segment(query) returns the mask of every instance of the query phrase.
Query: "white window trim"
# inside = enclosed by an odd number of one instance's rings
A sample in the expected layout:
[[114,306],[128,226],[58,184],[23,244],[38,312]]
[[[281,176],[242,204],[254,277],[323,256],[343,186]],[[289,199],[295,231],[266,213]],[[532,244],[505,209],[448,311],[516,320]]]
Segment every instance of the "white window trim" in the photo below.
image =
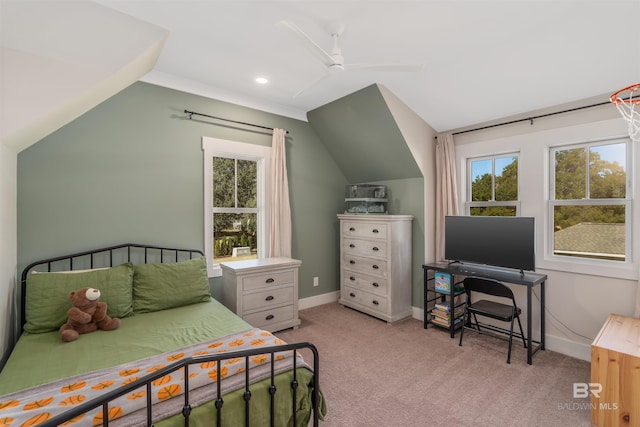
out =
[[[635,271],[638,260],[634,250],[634,220],[638,214],[634,211],[634,207],[637,203],[634,198],[634,144],[627,137],[607,137],[548,146],[547,153],[547,206],[545,218],[545,229],[544,260],[547,268],[564,271],[616,277],[621,278],[635,278]],[[625,262],[606,260],[563,256],[554,254],[553,216],[554,206],[572,204],[568,201],[555,201],[555,157],[551,154],[558,150],[594,145],[613,144],[627,141],[626,160],[627,186],[625,199],[596,199],[586,200],[587,204],[618,205],[625,206],[626,229],[625,234],[625,251],[626,258]]]
[[[520,196],[521,192],[520,185],[520,168],[520,154],[518,151],[514,151],[468,158],[466,160],[466,170],[465,177],[469,181],[465,183],[466,190],[465,201],[465,214],[470,216],[472,207],[487,207],[516,206],[516,216],[521,216],[521,200]],[[518,158],[518,200],[512,201],[498,201],[494,200],[486,201],[472,201],[472,184],[471,180],[475,178],[471,175],[471,168],[472,162],[482,160],[492,160],[492,185],[494,185],[495,175],[495,159],[511,156]],[[491,191],[495,191],[495,186]]]
[[202,137],[202,148],[204,152],[204,226],[205,254],[207,261],[207,267],[208,277],[218,277],[222,275],[222,269],[218,263],[214,263],[213,250],[213,157],[231,157],[257,161],[258,187],[257,202],[258,212],[258,232],[257,239],[259,254],[259,258],[265,258],[269,256],[268,250],[269,232],[268,226],[269,222],[268,213],[269,189],[268,180],[270,176],[270,163],[271,147],[208,137]]

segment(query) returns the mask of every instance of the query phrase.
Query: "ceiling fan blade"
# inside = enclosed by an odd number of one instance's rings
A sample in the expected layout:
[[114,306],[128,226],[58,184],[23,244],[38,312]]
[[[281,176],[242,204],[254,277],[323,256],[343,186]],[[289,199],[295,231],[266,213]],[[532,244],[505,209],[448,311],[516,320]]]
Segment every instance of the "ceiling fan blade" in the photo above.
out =
[[278,22],[277,26],[278,25],[290,31],[294,34],[305,44],[307,48],[321,60],[326,66],[332,66],[335,62],[332,56],[323,49],[308,35],[304,32],[296,25],[289,21],[283,20]]
[[423,63],[404,63],[406,64],[398,63],[356,63],[354,64],[345,64],[345,69],[365,69],[381,71],[398,72],[419,72],[423,69],[424,65]]
[[311,89],[316,86],[325,79],[329,77],[331,75],[327,73],[321,77],[310,84],[304,88],[298,91],[292,98],[296,98],[302,95],[307,92]]

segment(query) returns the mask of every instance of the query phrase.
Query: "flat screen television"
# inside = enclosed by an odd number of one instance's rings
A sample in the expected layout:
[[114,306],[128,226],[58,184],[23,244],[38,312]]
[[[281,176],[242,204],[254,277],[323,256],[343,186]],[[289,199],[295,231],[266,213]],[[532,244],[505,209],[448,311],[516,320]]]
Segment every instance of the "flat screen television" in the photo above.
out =
[[469,216],[445,216],[445,259],[452,262],[463,262],[531,271],[535,270],[535,227],[534,218],[530,217]]

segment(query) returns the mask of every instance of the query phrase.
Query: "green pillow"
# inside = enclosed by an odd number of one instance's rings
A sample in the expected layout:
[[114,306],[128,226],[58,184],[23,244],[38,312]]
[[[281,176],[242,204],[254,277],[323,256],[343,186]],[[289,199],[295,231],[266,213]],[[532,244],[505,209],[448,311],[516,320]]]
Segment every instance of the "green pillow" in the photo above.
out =
[[167,264],[144,264],[134,266],[133,291],[133,307],[134,313],[143,313],[157,311],[196,303],[209,301],[211,297],[206,266],[206,260],[203,256],[195,259]]
[[133,276],[133,266],[130,262],[111,268],[90,270],[79,272],[60,272],[44,273],[32,272],[27,278],[26,307],[26,323],[23,329],[27,332],[35,334],[48,332],[56,330],[67,321],[67,311],[72,306],[68,298],[68,293],[87,287],[95,288],[101,291],[100,301],[107,303],[109,316],[120,318],[130,316],[133,312],[132,288]]

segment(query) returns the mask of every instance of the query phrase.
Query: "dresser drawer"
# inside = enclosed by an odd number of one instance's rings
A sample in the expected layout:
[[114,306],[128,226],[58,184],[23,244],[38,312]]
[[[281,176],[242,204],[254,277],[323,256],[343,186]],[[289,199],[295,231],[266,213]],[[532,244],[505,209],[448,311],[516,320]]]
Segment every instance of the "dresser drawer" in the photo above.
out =
[[387,294],[387,278],[370,276],[355,272],[345,271],[344,277],[343,281],[344,281],[343,285],[352,287],[374,293],[379,295],[386,296]]
[[[345,270],[349,270],[362,273],[385,277],[387,276],[387,262],[383,260],[360,257],[349,254],[344,254],[343,257],[344,266]],[[350,274],[349,272],[345,271],[345,275]]]
[[387,312],[387,298],[355,288],[348,286],[344,286],[342,298],[347,301],[349,301],[383,313]]
[[352,238],[345,238],[343,241],[343,247],[344,253],[381,258],[386,258],[387,254],[387,245],[386,241],[374,241]]
[[348,221],[344,221],[342,225],[342,230],[344,238],[353,237],[359,237],[374,238],[383,240],[387,240],[387,224],[379,223]]
[[280,271],[268,272],[260,275],[248,276],[242,278],[242,290],[247,291],[267,287],[276,286],[294,283],[294,270],[286,270],[284,271]]
[[243,316],[243,319],[254,327],[266,329],[270,325],[276,324],[284,322],[289,322],[294,320],[294,306],[292,305],[275,308],[254,313]]
[[243,309],[245,312],[270,307],[282,305],[292,304],[294,291],[292,286],[279,286],[281,287],[273,288],[268,290],[244,294],[243,297]]

